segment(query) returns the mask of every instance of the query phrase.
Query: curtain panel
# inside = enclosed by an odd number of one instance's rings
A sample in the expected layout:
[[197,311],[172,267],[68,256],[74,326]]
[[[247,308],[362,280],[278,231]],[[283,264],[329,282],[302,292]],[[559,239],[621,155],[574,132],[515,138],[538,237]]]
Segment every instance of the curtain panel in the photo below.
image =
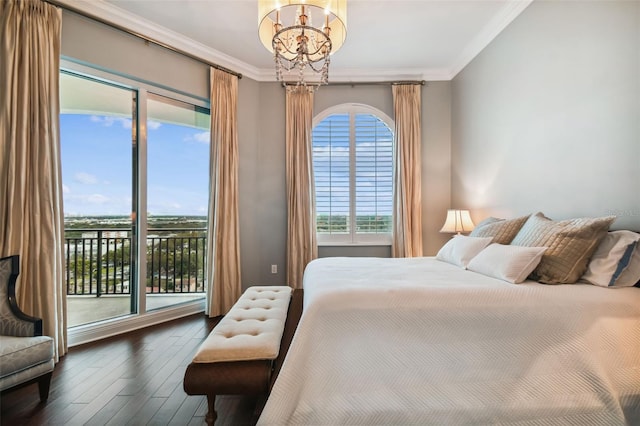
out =
[[55,339],[55,361],[67,352],[66,301],[63,242],[64,236],[59,119],[59,64],[61,40],[61,9],[40,1],[2,1],[0,8],[0,214],[0,257],[18,254],[20,258],[20,273],[18,277],[17,296],[19,305],[26,313],[43,319],[43,333]]
[[288,285],[294,288],[301,288],[304,269],[309,262],[317,257],[317,241],[315,225],[315,195],[312,160],[312,145],[313,89],[303,86],[296,86],[286,88],[286,179],[287,201],[287,277]]
[[409,85],[392,85],[395,119],[395,155],[396,165],[394,173],[394,224],[392,250],[392,257],[418,257],[423,255],[422,242],[421,176],[421,86],[414,84]]
[[238,144],[237,119],[238,77],[212,67],[210,72],[211,94],[211,120],[210,143],[211,154],[210,165],[210,195],[207,249],[207,314],[212,317],[226,314],[242,294],[240,260],[239,216],[238,205]]

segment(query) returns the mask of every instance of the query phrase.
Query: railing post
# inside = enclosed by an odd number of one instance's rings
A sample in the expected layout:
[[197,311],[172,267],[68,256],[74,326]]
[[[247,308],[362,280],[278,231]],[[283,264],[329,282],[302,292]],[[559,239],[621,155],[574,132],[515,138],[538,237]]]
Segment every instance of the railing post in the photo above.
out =
[[98,239],[97,237],[98,242],[97,251],[97,270],[96,274],[97,284],[97,297],[101,297],[101,292],[102,270],[102,230],[98,230],[97,233]]

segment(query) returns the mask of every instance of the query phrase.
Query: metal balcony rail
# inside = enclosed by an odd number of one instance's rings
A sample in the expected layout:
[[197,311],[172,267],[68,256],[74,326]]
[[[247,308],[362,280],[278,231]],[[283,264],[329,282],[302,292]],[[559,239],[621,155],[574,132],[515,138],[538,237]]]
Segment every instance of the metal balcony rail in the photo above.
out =
[[[131,229],[67,229],[65,239],[66,281],[67,295],[93,295],[99,297],[106,294],[131,294],[132,289],[131,276],[132,267],[131,244]],[[148,230],[146,249],[147,274],[144,281],[147,294],[164,294],[205,293],[206,228],[162,228]]]

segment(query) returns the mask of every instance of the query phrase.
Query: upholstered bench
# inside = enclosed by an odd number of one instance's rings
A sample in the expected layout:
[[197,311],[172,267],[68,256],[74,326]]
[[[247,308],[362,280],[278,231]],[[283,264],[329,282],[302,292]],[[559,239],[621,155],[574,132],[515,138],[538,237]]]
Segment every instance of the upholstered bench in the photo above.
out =
[[[213,425],[217,416],[214,406],[216,395],[266,395],[271,387],[273,372],[279,367],[290,342],[301,313],[302,295],[296,298],[297,302],[291,304],[292,290],[289,286],[255,286],[247,289],[231,309],[214,328],[201,345],[186,371],[183,384],[185,392],[190,395],[206,395],[208,402],[207,425]],[[288,314],[292,309],[296,312],[289,318]],[[287,326],[287,339],[282,338]]]

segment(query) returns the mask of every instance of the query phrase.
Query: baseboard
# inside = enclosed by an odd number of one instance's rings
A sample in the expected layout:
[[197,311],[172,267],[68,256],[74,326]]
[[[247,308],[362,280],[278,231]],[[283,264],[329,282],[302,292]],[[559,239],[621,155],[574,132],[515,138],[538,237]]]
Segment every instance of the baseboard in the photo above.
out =
[[71,347],[87,343],[161,323],[198,313],[204,312],[205,306],[205,300],[199,300],[155,311],[148,312],[142,315],[132,315],[75,327],[69,329],[67,333],[68,346]]

